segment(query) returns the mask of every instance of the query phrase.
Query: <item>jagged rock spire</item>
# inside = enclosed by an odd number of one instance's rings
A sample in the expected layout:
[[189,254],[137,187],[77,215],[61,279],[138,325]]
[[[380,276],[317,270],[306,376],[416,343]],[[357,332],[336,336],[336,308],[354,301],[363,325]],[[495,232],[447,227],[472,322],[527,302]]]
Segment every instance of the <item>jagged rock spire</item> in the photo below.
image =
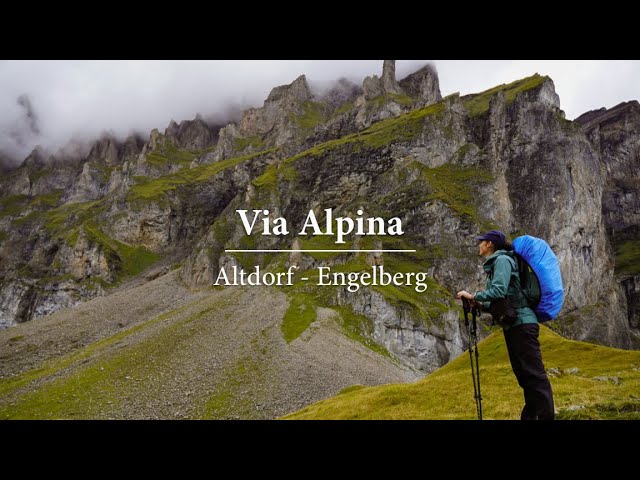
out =
[[363,89],[365,97],[368,100],[387,93],[392,93],[399,94],[404,93],[396,80],[395,73],[395,60],[385,60],[383,64],[383,69],[382,78],[380,78],[375,75],[365,78],[363,82]]
[[395,69],[395,60],[384,60],[383,66],[382,83],[382,87],[385,93],[404,93],[396,80]]
[[282,85],[272,89],[265,103],[274,102],[287,99],[300,102],[303,101],[311,100],[312,96],[305,75],[301,75],[289,85]]

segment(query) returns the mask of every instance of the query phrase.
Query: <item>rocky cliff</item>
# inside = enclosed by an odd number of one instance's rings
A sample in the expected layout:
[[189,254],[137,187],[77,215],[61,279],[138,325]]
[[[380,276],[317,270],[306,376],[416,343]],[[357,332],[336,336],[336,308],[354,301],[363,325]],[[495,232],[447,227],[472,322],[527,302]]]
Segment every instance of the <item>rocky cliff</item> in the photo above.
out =
[[636,330],[640,327],[640,230],[640,179],[637,168],[640,164],[640,106],[636,100],[622,103],[610,109],[602,109],[585,113],[576,119],[599,155],[604,186],[602,198],[602,212],[604,224],[616,256],[615,267],[616,279],[620,284],[625,295],[627,315],[630,327]]
[[[146,141],[134,136],[122,142],[108,136],[96,142],[84,158],[77,160],[50,158],[36,150],[18,169],[2,175],[0,206],[0,323],[5,326],[33,319],[100,294],[155,265],[181,264],[182,281],[194,288],[210,285],[220,268],[259,266],[276,272],[293,264],[308,272],[321,265],[354,272],[382,264],[391,272],[429,271],[429,289],[420,295],[410,287],[370,287],[352,293],[341,287],[316,287],[307,282],[285,290],[293,303],[300,302],[312,309],[331,307],[352,320],[349,331],[365,342],[373,341],[407,364],[429,372],[463,351],[465,340],[453,294],[458,288],[482,288],[484,278],[472,237],[487,228],[500,228],[513,237],[525,233],[545,238],[560,258],[567,301],[554,327],[569,337],[632,349],[638,335],[638,259],[636,242],[638,223],[638,102],[586,114],[573,122],[565,119],[551,78],[536,75],[477,94],[441,96],[435,67],[427,66],[397,82],[394,61],[385,61],[381,77],[366,77],[361,87],[344,80],[325,93],[312,92],[303,75],[290,84],[274,88],[261,107],[247,110],[240,121],[220,128],[207,125],[202,119],[170,124],[163,135],[155,129]],[[335,215],[355,217],[361,208],[365,216],[400,217],[406,234],[400,237],[348,237],[346,248],[417,249],[415,254],[312,253],[274,254],[228,253],[229,248],[334,249],[333,237],[299,237],[301,224],[310,208],[319,214],[331,207]],[[287,237],[246,236],[235,209],[268,208],[271,218],[282,216],[292,222]]]

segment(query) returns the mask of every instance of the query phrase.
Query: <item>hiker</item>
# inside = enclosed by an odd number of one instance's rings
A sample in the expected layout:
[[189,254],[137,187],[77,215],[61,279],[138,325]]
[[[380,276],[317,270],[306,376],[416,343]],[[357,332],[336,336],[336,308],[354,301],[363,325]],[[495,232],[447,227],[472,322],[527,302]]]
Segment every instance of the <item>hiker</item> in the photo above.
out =
[[529,307],[520,287],[520,278],[516,262],[507,252],[512,249],[503,231],[493,230],[475,238],[479,243],[479,254],[487,259],[483,263],[484,270],[487,274],[486,289],[472,294],[464,290],[457,293],[456,298],[465,298],[482,310],[490,312],[496,317],[503,319],[501,323],[513,372],[524,392],[525,404],[521,414],[521,420],[539,419],[553,420],[554,416],[554,403],[551,387],[542,360],[539,341],[539,324],[535,312]]

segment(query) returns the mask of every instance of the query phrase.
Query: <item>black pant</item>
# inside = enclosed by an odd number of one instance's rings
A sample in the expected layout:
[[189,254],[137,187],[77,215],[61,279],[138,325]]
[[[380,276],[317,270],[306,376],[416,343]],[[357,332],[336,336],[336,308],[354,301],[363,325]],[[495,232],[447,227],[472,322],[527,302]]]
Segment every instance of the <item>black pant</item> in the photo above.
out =
[[539,324],[521,324],[504,331],[505,338],[512,367],[519,384],[524,390],[525,405],[521,414],[521,420],[546,419],[551,421],[554,417],[554,404],[552,390],[543,363],[538,339],[539,333]]

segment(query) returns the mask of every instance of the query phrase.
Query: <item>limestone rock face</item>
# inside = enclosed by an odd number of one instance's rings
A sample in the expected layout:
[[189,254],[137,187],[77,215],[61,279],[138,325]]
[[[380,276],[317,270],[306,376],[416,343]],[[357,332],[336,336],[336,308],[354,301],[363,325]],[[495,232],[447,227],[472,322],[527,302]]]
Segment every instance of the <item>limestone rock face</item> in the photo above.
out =
[[303,113],[303,103],[312,100],[312,95],[304,75],[302,75],[289,85],[285,85],[273,88],[261,109],[250,109],[245,112],[239,124],[239,132],[246,137],[269,134],[274,129],[275,145],[282,145],[291,135],[288,126],[289,114],[298,115]]
[[346,78],[340,78],[333,87],[326,91],[322,96],[321,101],[329,106],[334,110],[339,108],[344,105],[354,101],[359,95],[362,95],[363,91],[361,87]]
[[385,93],[394,93],[399,94],[403,92],[398,83],[396,79],[395,68],[395,60],[384,60],[383,67],[383,72],[381,80],[382,87]]
[[404,93],[396,80],[395,67],[395,60],[384,60],[382,76],[380,79],[375,75],[371,77],[366,77],[363,82],[363,91],[366,100],[370,100],[381,95],[389,93],[400,94]]
[[379,78],[375,75],[365,78],[363,82],[363,91],[365,100],[371,100],[385,93],[381,82]]
[[295,150],[299,150],[304,143],[304,137],[309,136],[317,124],[321,123],[324,114],[322,105],[316,102],[307,82],[305,75],[301,75],[289,85],[284,85],[273,88],[261,108],[249,108],[243,114],[241,119],[237,124],[231,123],[220,129],[219,136],[215,150],[197,160],[196,164],[209,163],[236,156],[249,154],[275,147]]
[[423,67],[417,71],[407,76],[399,82],[399,87],[410,96],[417,99],[421,105],[429,105],[437,102],[441,100],[441,94],[439,86],[439,78],[436,70],[434,66],[429,64]]
[[202,150],[214,144],[216,140],[216,137],[209,127],[200,116],[193,120],[186,120],[178,124],[173,120],[165,132],[165,136],[174,142],[178,146],[187,150]]
[[[640,234],[640,177],[637,170],[640,165],[640,105],[636,100],[622,103],[608,110],[604,108],[583,114],[575,120],[582,127],[590,141],[599,155],[604,183],[602,198],[602,212],[603,220],[612,248],[620,256],[616,270],[616,279],[620,286],[617,293],[626,308],[629,325],[636,333],[640,326],[640,274],[624,256],[637,251]],[[636,348],[640,344],[634,335]]]

